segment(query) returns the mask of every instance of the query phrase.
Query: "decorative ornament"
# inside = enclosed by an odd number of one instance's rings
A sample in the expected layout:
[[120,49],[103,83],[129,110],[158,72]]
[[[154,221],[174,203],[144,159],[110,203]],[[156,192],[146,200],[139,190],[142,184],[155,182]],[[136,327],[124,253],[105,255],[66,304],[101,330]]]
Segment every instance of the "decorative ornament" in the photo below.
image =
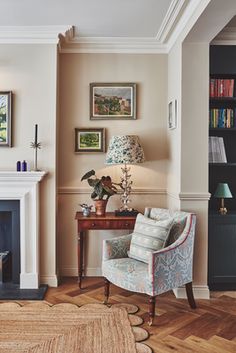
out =
[[36,123],[35,128],[35,138],[34,142],[31,142],[30,147],[34,149],[34,165],[33,170],[36,171],[40,171],[40,169],[38,169],[37,162],[37,153],[38,149],[41,149],[42,144],[37,140],[38,138],[38,126]]

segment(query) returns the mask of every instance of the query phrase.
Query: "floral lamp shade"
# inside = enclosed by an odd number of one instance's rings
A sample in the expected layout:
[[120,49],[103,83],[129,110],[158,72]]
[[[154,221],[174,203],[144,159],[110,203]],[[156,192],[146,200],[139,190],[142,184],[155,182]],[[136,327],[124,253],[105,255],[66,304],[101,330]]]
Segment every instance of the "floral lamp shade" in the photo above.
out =
[[106,157],[105,164],[133,164],[142,163],[145,161],[144,152],[139,140],[139,137],[135,135],[122,135],[120,136],[113,136],[110,141],[107,154],[106,153]]

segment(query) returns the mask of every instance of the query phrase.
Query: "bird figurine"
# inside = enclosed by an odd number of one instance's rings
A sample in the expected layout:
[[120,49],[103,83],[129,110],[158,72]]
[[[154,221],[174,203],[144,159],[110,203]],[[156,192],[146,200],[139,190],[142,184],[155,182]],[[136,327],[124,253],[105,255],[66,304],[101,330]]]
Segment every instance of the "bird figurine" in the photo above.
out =
[[83,216],[87,217],[90,216],[90,213],[93,206],[92,205],[90,206],[86,205],[88,204],[82,203],[84,204],[80,204],[81,208],[82,208]]

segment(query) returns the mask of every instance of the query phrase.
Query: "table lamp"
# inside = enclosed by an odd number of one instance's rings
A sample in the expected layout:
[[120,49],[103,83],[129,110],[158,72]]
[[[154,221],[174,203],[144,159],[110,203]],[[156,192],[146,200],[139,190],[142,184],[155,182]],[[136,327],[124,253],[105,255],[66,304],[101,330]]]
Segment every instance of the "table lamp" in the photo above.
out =
[[215,192],[214,196],[215,198],[219,198],[221,199],[221,203],[219,211],[220,214],[225,215],[227,212],[227,210],[224,204],[224,199],[227,198],[231,198],[233,197],[229,188],[228,184],[226,183],[219,183]]
[[133,215],[139,213],[128,206],[131,201],[129,197],[131,192],[132,181],[130,180],[131,176],[129,173],[130,169],[127,165],[141,163],[145,161],[143,149],[139,141],[139,137],[135,135],[122,135],[118,136],[113,136],[110,140],[105,162],[107,165],[120,164],[125,165],[121,169],[123,174],[121,178],[121,187],[123,191],[121,198],[123,204],[121,208],[114,213],[119,216]]

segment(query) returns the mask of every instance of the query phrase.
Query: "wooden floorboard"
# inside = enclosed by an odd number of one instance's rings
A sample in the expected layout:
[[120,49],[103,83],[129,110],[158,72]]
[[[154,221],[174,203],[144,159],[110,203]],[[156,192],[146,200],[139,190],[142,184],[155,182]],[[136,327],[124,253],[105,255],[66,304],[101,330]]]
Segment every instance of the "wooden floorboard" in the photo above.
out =
[[[111,288],[110,303],[129,303],[136,304],[140,309],[138,313],[145,321],[142,327],[146,328],[150,333],[150,337],[145,343],[152,348],[154,353],[170,353],[174,352],[185,353],[236,353],[236,292],[211,292],[211,300],[196,300],[197,305],[197,309],[190,309],[186,299],[176,299],[172,292],[165,293],[157,297],[156,304],[156,316],[154,324],[152,327],[147,326],[148,312],[147,296],[129,292],[112,285]],[[80,305],[91,303],[101,303],[103,300],[103,281],[100,277],[94,278],[91,277],[84,279],[83,284],[84,289],[80,290],[76,278],[64,278],[58,288],[49,288],[46,295],[45,300],[51,304],[55,304],[63,302],[68,302]],[[22,305],[27,302],[21,301]]]

